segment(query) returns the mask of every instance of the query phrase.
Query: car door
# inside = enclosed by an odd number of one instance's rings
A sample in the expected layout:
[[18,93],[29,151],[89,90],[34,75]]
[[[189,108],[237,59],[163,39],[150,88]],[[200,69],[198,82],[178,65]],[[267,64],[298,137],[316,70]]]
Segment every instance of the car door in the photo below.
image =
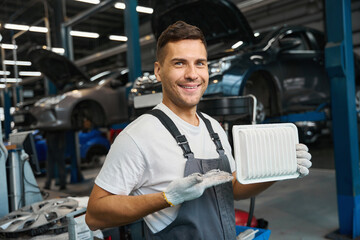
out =
[[279,41],[286,39],[298,40],[298,44],[288,49],[279,49],[278,60],[277,58],[281,70],[279,76],[283,93],[283,102],[282,102],[284,113],[313,110],[323,103],[328,101],[329,97],[329,84],[324,66],[323,50],[316,44],[315,39],[312,34],[303,29],[298,30],[288,30],[279,36],[278,42]]

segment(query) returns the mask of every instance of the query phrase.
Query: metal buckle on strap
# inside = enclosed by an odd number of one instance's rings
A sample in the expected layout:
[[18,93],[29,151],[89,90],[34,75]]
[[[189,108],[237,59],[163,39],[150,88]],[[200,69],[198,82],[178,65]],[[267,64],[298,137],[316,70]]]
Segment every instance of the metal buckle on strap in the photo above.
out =
[[176,140],[179,146],[180,145],[187,144],[188,142],[185,136],[183,135],[178,135],[180,136],[176,136]]
[[223,150],[223,148],[218,134],[216,133],[212,133],[211,136],[211,138],[214,142],[218,150]]
[[178,144],[182,149],[184,153],[184,157],[186,157],[190,154],[193,154],[188,144],[188,142],[185,136],[184,135],[180,135],[175,137]]

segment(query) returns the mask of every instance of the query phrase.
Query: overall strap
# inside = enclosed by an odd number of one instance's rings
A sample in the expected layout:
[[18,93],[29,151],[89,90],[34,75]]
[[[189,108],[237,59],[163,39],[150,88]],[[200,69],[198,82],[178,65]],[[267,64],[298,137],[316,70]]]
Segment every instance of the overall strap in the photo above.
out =
[[216,146],[217,151],[220,155],[221,154],[225,151],[224,150],[221,143],[219,136],[217,133],[215,133],[209,120],[203,116],[203,114],[199,111],[197,111],[197,114],[201,117],[205,124],[207,128],[211,138]]
[[168,131],[169,131],[183,151],[184,154],[183,154],[186,159],[189,155],[193,155],[185,135],[182,135],[171,119],[162,111],[158,109],[153,109],[147,112],[147,113],[152,115],[158,118]]

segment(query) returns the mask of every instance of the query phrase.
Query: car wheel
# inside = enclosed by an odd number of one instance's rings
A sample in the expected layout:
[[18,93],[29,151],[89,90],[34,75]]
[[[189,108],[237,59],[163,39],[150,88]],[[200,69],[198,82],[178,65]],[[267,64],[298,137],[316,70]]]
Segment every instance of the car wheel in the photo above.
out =
[[251,94],[255,96],[257,100],[256,113],[256,122],[259,123],[263,122],[266,118],[267,117],[271,116],[270,97],[270,91],[268,85],[265,80],[264,78],[251,78],[247,81],[243,91],[243,95],[247,95]]
[[360,118],[360,87],[358,87],[356,88],[355,97],[356,109],[357,115],[357,119],[359,122]]
[[108,149],[102,145],[93,145],[88,151],[84,160],[83,158],[83,164],[88,166],[91,167],[98,167],[102,165],[106,155],[108,151]]
[[72,128],[78,130],[82,130],[87,129],[90,127],[85,125],[86,120],[90,121],[93,126],[98,127],[102,127],[106,125],[106,121],[103,109],[101,107],[98,103],[89,101],[85,101],[87,102],[82,102],[75,107],[73,111],[71,116],[71,120]]

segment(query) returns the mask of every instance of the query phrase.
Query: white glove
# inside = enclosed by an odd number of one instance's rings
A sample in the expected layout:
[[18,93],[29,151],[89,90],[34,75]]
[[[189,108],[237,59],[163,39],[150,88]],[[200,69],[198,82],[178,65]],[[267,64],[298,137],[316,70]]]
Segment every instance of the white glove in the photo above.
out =
[[312,162],[310,161],[311,157],[311,155],[312,154],[308,153],[308,147],[305,145],[300,143],[296,145],[297,166],[297,171],[300,173],[299,177],[303,177],[309,174],[309,169],[312,165]]
[[215,169],[210,171],[205,174],[195,173],[183,178],[177,179],[171,182],[163,193],[165,200],[172,206],[180,204],[186,201],[192,200],[200,197],[207,188],[214,186],[231,181],[233,177],[230,173],[218,170],[219,169]]

